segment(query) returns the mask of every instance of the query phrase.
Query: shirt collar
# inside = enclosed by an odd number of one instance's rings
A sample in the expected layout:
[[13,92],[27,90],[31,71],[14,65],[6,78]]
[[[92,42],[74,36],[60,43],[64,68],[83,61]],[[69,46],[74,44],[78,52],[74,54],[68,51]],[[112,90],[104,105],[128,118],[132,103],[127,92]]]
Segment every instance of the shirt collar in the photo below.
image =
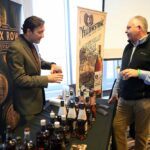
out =
[[34,47],[33,43],[29,42],[24,36],[22,33],[20,36],[27,44],[30,48],[33,48]]
[[135,43],[132,42],[132,43],[134,46],[135,47],[136,47],[141,44],[142,44],[147,40],[148,34],[144,36]]

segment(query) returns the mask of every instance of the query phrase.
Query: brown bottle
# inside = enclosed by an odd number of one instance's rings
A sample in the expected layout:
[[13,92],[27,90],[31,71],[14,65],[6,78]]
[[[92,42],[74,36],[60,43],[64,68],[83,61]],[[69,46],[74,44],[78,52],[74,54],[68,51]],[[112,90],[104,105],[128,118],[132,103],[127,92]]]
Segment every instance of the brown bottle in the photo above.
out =
[[56,116],[54,112],[52,110],[50,113],[50,119],[47,125],[47,127],[46,127],[49,132],[50,138],[51,138],[52,133],[53,135],[54,129],[54,123],[56,120]]
[[6,143],[5,141],[6,150],[14,150],[16,146],[16,142],[14,138],[13,140],[13,133],[10,125],[8,125],[6,129]]
[[71,136],[68,124],[67,123],[66,117],[67,116],[63,115],[61,117],[61,124],[62,130],[64,137],[64,141],[66,145],[69,144],[69,143]]
[[60,106],[58,112],[58,121],[61,122],[61,116],[64,115],[66,116],[67,115],[67,111],[64,100],[61,100],[60,102]]
[[17,136],[16,139],[16,150],[25,150],[25,148],[23,144],[22,139],[20,136]]
[[76,135],[75,131],[76,129],[76,120],[77,116],[75,108],[75,104],[74,101],[71,100],[69,105],[67,117],[67,123],[69,127],[70,132],[72,137],[75,137]]
[[87,129],[87,117],[85,109],[85,104],[84,103],[80,103],[79,106],[79,111],[77,119],[77,137],[81,140],[85,140],[86,139]]
[[90,101],[90,97],[88,97],[90,96],[86,97],[86,101],[85,106],[87,118],[88,129],[90,129],[92,125],[91,122],[91,116],[92,118],[91,113],[92,115]]
[[101,45],[99,45],[98,54],[97,60],[96,61],[95,68],[94,83],[94,91],[95,91],[97,96],[100,97],[101,97],[102,91],[102,75],[103,67],[103,63],[101,55]]
[[53,134],[51,138],[51,148],[48,150],[66,150],[64,139],[63,132],[62,134],[62,129],[60,125],[60,122],[59,121],[55,121],[54,126],[54,130]]
[[3,143],[2,136],[0,134],[0,150],[6,150],[6,143]]
[[24,138],[23,145],[25,146],[23,146],[25,150],[35,150],[35,145],[34,145],[32,140],[30,138],[30,128],[25,128],[24,131]]
[[95,121],[96,119],[96,98],[95,93],[93,89],[91,89],[89,94],[90,98],[91,114],[92,114],[92,121]]
[[41,131],[37,133],[36,141],[37,149],[37,150],[41,150],[41,149],[45,150],[49,150],[50,146],[50,141],[49,132],[46,128],[46,120],[44,119],[43,118],[40,122],[41,127]]

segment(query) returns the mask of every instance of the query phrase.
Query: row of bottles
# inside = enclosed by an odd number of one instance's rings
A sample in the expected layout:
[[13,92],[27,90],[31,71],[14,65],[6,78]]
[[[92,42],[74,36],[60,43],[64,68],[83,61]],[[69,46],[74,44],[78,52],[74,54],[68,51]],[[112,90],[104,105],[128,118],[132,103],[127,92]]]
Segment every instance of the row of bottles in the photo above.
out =
[[55,121],[54,123],[50,122],[47,124],[46,125],[46,121],[47,120],[43,119],[40,121],[41,125],[41,130],[37,133],[36,138],[36,144],[37,150],[65,150],[66,146],[65,145],[65,138],[62,126],[61,126],[59,121]]
[[[78,113],[78,107],[80,103],[84,103],[87,110],[87,107],[91,112],[92,117],[91,115],[93,122],[96,118],[96,94],[94,90],[92,88],[91,90],[87,89],[84,87],[82,87],[82,89],[77,91],[79,92],[75,95],[72,89],[71,91],[70,89],[69,94],[70,95],[67,95],[63,96],[63,99],[65,106],[66,104],[67,111],[69,107],[70,106],[70,102],[74,103],[75,105],[76,112]],[[64,108],[62,109],[64,109],[65,113],[64,111],[65,115],[66,115],[67,112],[65,111],[66,109]],[[61,103],[60,105],[60,110],[61,108]],[[59,112],[58,115],[59,117]]]
[[[42,119],[40,122],[40,129],[36,134],[35,136],[36,138],[35,142],[33,142],[30,136],[30,128],[25,128],[24,131],[24,136],[23,140],[20,136],[14,137],[10,126],[7,126],[6,133],[6,138],[4,144],[0,138],[0,149],[3,150],[65,150],[67,146],[70,142],[70,138],[72,137],[76,137],[80,139],[80,140],[84,140],[86,135],[87,130],[85,125],[86,121],[85,115],[84,106],[82,103],[79,107],[78,119],[77,120],[70,118],[71,119],[67,119],[65,115],[61,115],[61,118],[57,117],[53,111],[50,114],[51,117],[49,122],[46,121],[48,120]],[[78,129],[77,127],[78,125]]]
[[2,138],[0,135],[0,150],[34,150],[36,149],[34,144],[32,140],[30,138],[30,130],[29,128],[25,128],[24,131],[24,139],[22,140],[23,139],[19,136],[15,137],[14,138],[12,130],[10,125],[8,125],[6,129],[6,131],[5,142],[2,142]]
[[[66,148],[66,144],[65,144],[67,141],[65,134],[63,126],[60,125],[60,122],[56,121],[55,120],[54,124],[51,123],[52,126],[50,128],[50,123],[46,124],[46,120],[44,119],[43,118],[40,122],[41,128],[40,126],[40,131],[37,132],[35,142],[33,142],[30,135],[31,135],[30,128],[28,128],[28,127],[24,129],[24,135],[23,140],[20,136],[14,137],[11,127],[8,125],[6,129],[6,137],[4,142],[3,143],[2,138],[0,135],[0,150],[65,150]],[[67,131],[66,128],[65,130]],[[68,138],[69,140],[69,137]]]
[[[62,118],[61,117],[62,115],[66,116],[67,120],[67,123],[69,127],[71,135],[71,137],[76,137],[81,140],[84,140],[86,137],[88,131],[91,127],[92,126],[92,122],[95,121],[96,117],[96,107],[95,92],[92,90],[84,89],[80,89],[82,90],[78,92],[76,96],[75,96],[73,91],[71,90],[70,89],[69,96],[64,98],[64,100],[61,100],[60,105],[58,112],[58,118]],[[59,119],[60,123],[62,121]]]
[[94,93],[91,89],[91,91],[81,91],[79,95],[75,97],[72,90],[70,90],[69,98],[70,99],[66,100],[67,99],[61,100],[57,115],[52,111],[51,110],[49,120],[44,119],[40,120],[40,130],[35,134],[36,139],[33,143],[32,139],[30,137],[30,128],[25,128],[24,131],[24,135],[23,139],[20,137],[15,137],[14,139],[10,126],[7,126],[6,133],[6,137],[4,143],[0,138],[0,149],[5,150],[65,150],[67,145],[70,143],[70,139],[73,138],[77,138],[80,140],[85,140],[87,136],[88,131],[92,126],[93,121],[95,121],[96,117],[96,106]]

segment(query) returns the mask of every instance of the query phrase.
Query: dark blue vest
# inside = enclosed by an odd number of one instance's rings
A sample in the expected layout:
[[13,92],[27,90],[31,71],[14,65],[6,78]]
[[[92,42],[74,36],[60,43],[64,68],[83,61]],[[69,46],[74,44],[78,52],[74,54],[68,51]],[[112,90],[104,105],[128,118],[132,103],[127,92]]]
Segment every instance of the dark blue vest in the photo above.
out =
[[[144,43],[137,46],[133,55],[131,62],[130,61],[130,57],[132,52],[133,46],[129,41],[129,43],[125,48],[122,59],[122,63],[121,70],[127,69],[128,68],[145,70],[150,71],[150,34],[147,39]],[[150,85],[146,85],[143,80],[138,78],[139,77],[131,77],[131,78],[127,80],[122,80],[121,78],[120,85],[120,91],[119,95],[125,99],[128,100],[137,100],[143,98],[150,98]]]

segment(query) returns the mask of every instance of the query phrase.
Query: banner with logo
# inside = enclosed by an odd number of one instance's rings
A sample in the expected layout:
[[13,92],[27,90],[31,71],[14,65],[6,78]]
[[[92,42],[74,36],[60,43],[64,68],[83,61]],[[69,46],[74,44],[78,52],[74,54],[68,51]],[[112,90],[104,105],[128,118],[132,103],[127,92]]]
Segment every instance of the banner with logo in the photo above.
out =
[[20,30],[21,18],[21,5],[12,1],[8,0],[0,0],[0,135],[2,135],[2,139],[5,134],[4,132],[7,125],[10,125],[12,129],[14,129],[19,121],[19,115],[13,108],[12,100],[13,100],[12,82],[12,78],[10,77],[7,65],[6,58],[6,54],[7,50],[9,47],[11,42],[15,40],[18,36]]
[[89,89],[94,89],[94,91],[102,91],[102,69],[103,71],[102,63],[102,59],[104,43],[105,23],[106,17],[106,13],[88,9],[83,8],[79,7],[78,10],[78,16],[77,35],[77,66],[76,85],[76,91],[82,88],[83,87]]
[[21,18],[21,5],[12,1],[8,0],[0,0],[0,51],[3,50],[9,49],[8,48],[11,42],[15,40],[18,36],[20,30]]

